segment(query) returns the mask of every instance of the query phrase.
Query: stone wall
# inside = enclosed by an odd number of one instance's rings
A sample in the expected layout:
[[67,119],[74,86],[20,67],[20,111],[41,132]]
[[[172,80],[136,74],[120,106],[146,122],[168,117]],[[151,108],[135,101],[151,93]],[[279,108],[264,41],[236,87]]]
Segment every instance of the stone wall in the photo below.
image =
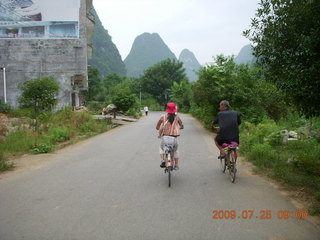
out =
[[[81,103],[81,94],[88,88],[87,73],[87,66],[88,50],[88,46],[91,42],[90,29],[94,23],[94,20],[89,18],[88,12],[92,5],[92,1],[88,0],[81,0],[79,27],[79,39],[0,39],[0,67],[5,67],[6,71],[6,84],[7,102],[14,107],[18,107],[18,98],[21,94],[18,88],[19,83],[32,79],[48,76],[52,76],[59,82],[60,88],[60,92],[58,98],[58,109],[69,105],[78,107]],[[3,71],[0,71],[0,99],[4,101],[3,80]]]

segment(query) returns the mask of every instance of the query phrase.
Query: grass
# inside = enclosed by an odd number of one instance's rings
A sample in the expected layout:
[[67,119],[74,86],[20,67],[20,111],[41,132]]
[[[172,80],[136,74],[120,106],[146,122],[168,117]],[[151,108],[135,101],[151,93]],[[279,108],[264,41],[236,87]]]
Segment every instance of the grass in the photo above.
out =
[[[17,131],[7,134],[6,140],[0,144],[0,171],[4,171],[13,167],[11,163],[10,165],[5,159],[5,155],[8,158],[21,155],[25,153],[31,153],[36,154],[43,153],[47,153],[64,146],[66,142],[71,144],[85,138],[90,137],[109,130],[114,127],[108,120],[94,120],[90,114],[83,112],[75,112],[71,111],[71,108],[66,108],[54,114],[46,113],[41,114],[36,121],[30,119],[29,129],[18,129]],[[17,111],[13,114],[20,113],[24,111]]]
[[[309,208],[310,214],[315,215],[320,214],[320,137],[319,139],[320,128],[319,119],[306,120],[296,119],[296,117],[291,117],[290,122],[283,121],[278,124],[271,120],[255,125],[246,122],[242,128],[241,139],[241,152],[247,159],[255,164],[255,171],[263,174],[282,183],[289,188],[299,190],[303,189],[304,192],[309,195],[311,200]],[[293,141],[283,142],[283,136],[279,132],[284,129],[297,131],[299,136],[298,140]],[[308,129],[307,133],[304,131]]]
[[4,156],[2,152],[0,152],[0,172],[6,171],[11,169],[13,168],[13,164],[11,163],[7,163],[9,162],[5,161]]

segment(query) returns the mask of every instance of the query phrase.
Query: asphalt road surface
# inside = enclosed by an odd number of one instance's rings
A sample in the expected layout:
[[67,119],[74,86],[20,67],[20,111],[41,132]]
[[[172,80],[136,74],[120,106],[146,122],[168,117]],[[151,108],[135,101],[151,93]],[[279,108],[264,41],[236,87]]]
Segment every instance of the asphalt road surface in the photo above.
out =
[[[181,161],[180,170],[173,172],[172,187],[168,188],[167,176],[160,167],[160,158],[158,154],[159,140],[154,126],[162,113],[158,112],[150,112],[148,116],[141,119],[137,122],[128,124],[59,151],[50,155],[49,161],[47,155],[43,155],[44,163],[17,173],[1,176],[0,181],[0,240],[7,240],[136,240],[160,240],[164,239],[177,240],[218,240],[222,239],[249,240],[313,240],[320,239],[320,230],[309,220],[296,220],[295,215],[296,211],[303,211],[294,206],[290,201],[267,181],[248,172],[245,165],[239,162],[238,175],[235,184],[231,183],[228,177],[220,171],[217,157],[218,153],[213,143],[212,135],[201,128],[198,122],[189,116],[180,114],[185,126],[179,139]],[[283,211],[290,211],[290,219],[279,219],[278,215],[283,218]],[[227,219],[230,213],[236,214],[236,219]]]

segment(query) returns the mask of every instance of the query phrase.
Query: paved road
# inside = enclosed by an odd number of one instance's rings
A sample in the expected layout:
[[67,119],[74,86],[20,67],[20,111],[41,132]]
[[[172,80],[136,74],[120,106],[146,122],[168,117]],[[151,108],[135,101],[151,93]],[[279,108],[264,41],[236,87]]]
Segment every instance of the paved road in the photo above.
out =
[[[279,240],[308,239],[312,240],[319,239],[320,233],[318,228],[308,221],[291,219],[281,220],[276,217],[277,211],[282,210],[296,211],[293,205],[267,182],[259,177],[247,174],[244,167],[239,166],[239,176],[233,185],[225,175],[221,173],[216,158],[218,154],[212,144],[212,137],[202,130],[194,119],[186,115],[182,115],[185,127],[180,138],[181,169],[173,174],[173,188],[167,188],[167,179],[159,165],[158,147],[159,141],[156,137],[155,124],[160,116],[160,112],[150,112],[149,116],[143,118],[139,121],[115,129],[53,154],[50,160],[38,167],[14,174],[0,179],[0,240],[74,240],[152,240],[173,239],[190,240],[235,239],[239,240],[262,239]],[[211,219],[215,210],[236,210],[239,217],[248,210],[255,211],[252,219]],[[273,215],[271,219],[258,219],[264,210],[270,210]]]

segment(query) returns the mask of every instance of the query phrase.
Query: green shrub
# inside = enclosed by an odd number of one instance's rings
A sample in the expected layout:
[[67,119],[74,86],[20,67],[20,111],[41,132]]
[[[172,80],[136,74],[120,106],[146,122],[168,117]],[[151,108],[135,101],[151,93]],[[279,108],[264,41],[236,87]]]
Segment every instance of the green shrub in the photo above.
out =
[[2,144],[0,144],[0,150],[13,153],[28,152],[30,148],[32,148],[34,145],[36,137],[30,133],[22,131],[16,131],[18,132],[13,132],[8,135],[5,142]]
[[8,117],[18,117],[18,118],[20,117],[33,118],[36,114],[34,110],[29,108],[19,108],[17,109],[12,109],[8,115]]
[[299,127],[308,125],[308,120],[303,116],[296,112],[292,112],[285,117],[279,120],[278,125],[282,126],[285,128],[290,129],[294,129],[299,128]]
[[66,127],[52,126],[54,127],[49,128],[48,132],[45,136],[45,138],[49,140],[50,142],[54,143],[58,142],[62,142],[68,140],[70,135],[70,129]]
[[93,101],[91,101],[87,103],[86,106],[89,110],[90,111],[97,112],[101,112],[102,108],[106,107],[108,105],[103,102]]
[[13,163],[8,163],[8,162],[4,160],[0,160],[0,172],[5,171],[6,171],[13,168]]
[[19,102],[22,107],[30,108],[34,110],[37,114],[42,111],[51,110],[57,103],[57,96],[59,92],[59,84],[51,77],[45,77],[43,78],[39,78],[22,82],[18,86],[21,91],[21,95],[19,98]]
[[252,147],[251,151],[248,155],[249,159],[259,166],[259,167],[268,168],[272,168],[276,165],[279,164],[279,158],[277,153],[273,148],[273,147],[266,143],[262,144],[254,144]]
[[252,147],[256,144],[262,144],[268,140],[267,136],[268,138],[272,133],[277,132],[281,130],[281,127],[277,126],[275,122],[273,120],[265,119],[264,121],[258,124],[248,123],[250,122],[245,122],[241,125],[241,131],[240,138],[241,148],[240,148],[242,153],[248,153],[250,152]]
[[31,149],[31,153],[36,154],[47,153],[53,150],[53,146],[49,144],[45,143],[39,143],[37,146]]
[[12,168],[13,167],[13,163],[9,163],[5,160],[3,152],[0,152],[0,172],[8,170]]
[[125,113],[129,116],[133,116],[131,117],[138,118],[140,115],[141,117],[141,112],[137,110],[139,109],[136,107],[132,107]]
[[190,113],[195,117],[204,123],[205,127],[208,129],[210,128],[211,124],[211,123],[214,119],[215,115],[214,117],[213,109],[211,108],[201,107],[194,104],[192,104],[190,108]]
[[124,111],[125,112],[129,110],[131,108],[138,105],[138,100],[135,94],[133,93],[132,92],[129,87],[125,87],[127,88],[122,88],[117,90],[116,95],[112,97],[112,103],[116,105],[118,110]]
[[142,102],[141,106],[140,106],[142,110],[144,108],[144,106],[148,106],[149,110],[152,111],[164,111],[164,106],[162,106],[156,101],[157,100],[151,97],[148,97],[142,100]]
[[0,100],[0,113],[9,113],[11,110],[11,106],[9,104],[5,103]]
[[91,121],[92,122],[87,122],[83,123],[80,127],[80,130],[84,133],[90,132],[94,132],[95,130],[95,123]]

